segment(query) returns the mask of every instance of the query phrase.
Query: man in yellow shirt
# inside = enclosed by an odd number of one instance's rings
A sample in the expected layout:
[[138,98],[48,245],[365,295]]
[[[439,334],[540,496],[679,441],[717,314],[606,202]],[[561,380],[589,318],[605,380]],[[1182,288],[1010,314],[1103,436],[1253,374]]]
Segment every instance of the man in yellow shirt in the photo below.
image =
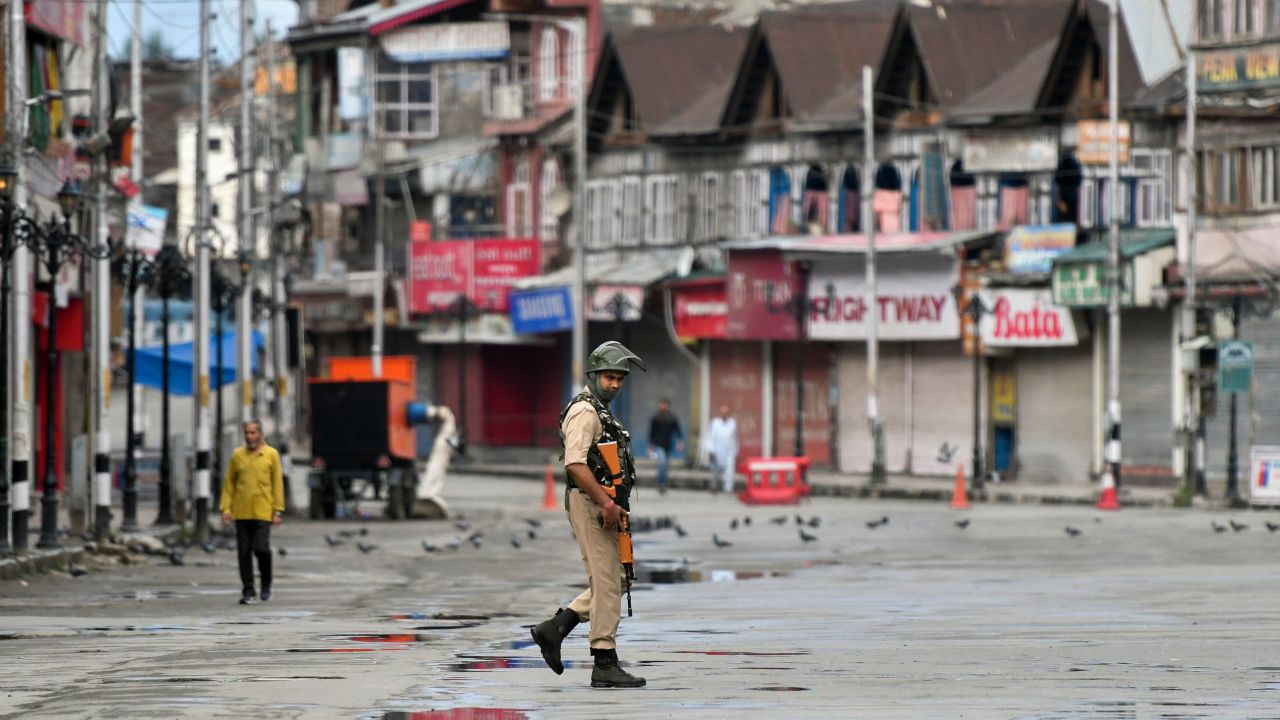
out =
[[280,523],[284,507],[283,481],[280,457],[275,449],[265,444],[260,420],[246,421],[243,426],[245,445],[234,451],[228,465],[222,489],[220,505],[224,527],[235,520],[239,568],[242,584],[241,604],[247,604],[254,599],[253,556],[256,556],[261,577],[261,601],[267,601],[271,598],[272,576],[272,560],[269,542],[271,525]]

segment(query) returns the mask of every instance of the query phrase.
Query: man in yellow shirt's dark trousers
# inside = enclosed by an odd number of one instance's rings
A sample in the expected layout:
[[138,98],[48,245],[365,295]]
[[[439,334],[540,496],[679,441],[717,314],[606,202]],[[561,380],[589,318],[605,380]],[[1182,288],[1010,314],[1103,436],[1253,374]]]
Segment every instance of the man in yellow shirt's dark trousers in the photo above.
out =
[[276,450],[263,442],[261,421],[249,420],[243,426],[245,445],[235,450],[228,464],[220,501],[224,527],[234,520],[236,528],[238,559],[242,588],[240,604],[247,604],[254,599],[253,559],[256,555],[261,581],[261,600],[268,601],[272,593],[272,559],[269,541],[271,525],[280,523],[284,507],[283,479],[280,459]]

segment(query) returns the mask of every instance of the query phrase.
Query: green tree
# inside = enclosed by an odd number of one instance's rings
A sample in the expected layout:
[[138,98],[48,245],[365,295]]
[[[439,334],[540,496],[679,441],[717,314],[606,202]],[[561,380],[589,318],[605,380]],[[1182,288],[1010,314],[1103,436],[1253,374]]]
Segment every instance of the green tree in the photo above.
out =
[[[158,29],[153,29],[142,39],[142,56],[144,61],[163,60],[173,59],[176,55],[175,47],[163,31]],[[117,50],[115,56],[120,59],[128,59],[132,56],[131,38],[126,37]]]

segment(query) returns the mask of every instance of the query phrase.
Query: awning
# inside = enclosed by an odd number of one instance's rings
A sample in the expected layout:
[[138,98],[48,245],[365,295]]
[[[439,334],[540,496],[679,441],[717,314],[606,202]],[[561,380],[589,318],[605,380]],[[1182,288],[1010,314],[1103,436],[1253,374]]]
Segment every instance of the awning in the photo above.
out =
[[[759,250],[768,249],[779,250],[791,255],[866,254],[869,240],[865,234],[842,234],[838,235],[804,236],[774,236],[756,239],[730,241],[722,244],[722,248],[729,250]],[[997,236],[999,231],[989,230],[972,231],[904,233],[881,235],[876,235],[876,253],[935,252]]]
[[422,191],[426,193],[480,191],[492,189],[497,182],[496,155],[497,140],[493,138],[462,138],[454,140],[438,141],[414,149],[401,162],[419,166],[419,178]]
[[1260,278],[1272,278],[1280,275],[1280,227],[1273,226],[1235,229],[1198,229],[1196,235],[1195,255],[1194,259],[1198,281],[1256,281]]
[[[1120,234],[1120,250],[1122,259],[1130,259],[1173,244],[1175,239],[1175,231],[1171,228],[1160,228],[1156,229],[1121,229]],[[1053,261],[1055,265],[1064,264],[1107,262],[1109,243],[1104,230],[1094,232],[1094,236],[1101,235],[1103,239],[1091,241],[1055,257]]]
[[[651,249],[641,253],[631,254],[587,255],[586,284],[593,285],[647,286],[674,274],[679,266],[682,253],[682,249]],[[575,268],[571,265],[550,273],[521,280],[515,286],[521,289],[529,289],[572,285],[574,278]]]
[[[170,344],[169,371],[169,390],[171,395],[191,396],[193,383],[193,342]],[[222,335],[222,374],[220,379],[217,374],[217,336],[211,336],[209,342],[209,367],[210,387],[215,390],[228,383],[233,383],[237,380],[236,332],[229,332]],[[137,349],[136,381],[144,386],[163,390],[163,346],[150,346]],[[264,343],[264,336],[255,330],[251,335],[254,352],[250,353],[253,370],[257,368],[257,356]]]

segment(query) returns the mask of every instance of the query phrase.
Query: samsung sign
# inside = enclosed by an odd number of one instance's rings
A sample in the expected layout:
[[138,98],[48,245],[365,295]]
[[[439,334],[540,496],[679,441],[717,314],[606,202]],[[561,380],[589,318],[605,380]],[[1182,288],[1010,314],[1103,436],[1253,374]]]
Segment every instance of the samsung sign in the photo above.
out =
[[513,328],[516,333],[521,334],[556,332],[570,330],[573,323],[571,293],[568,287],[562,286],[532,290],[514,291],[508,297]]

